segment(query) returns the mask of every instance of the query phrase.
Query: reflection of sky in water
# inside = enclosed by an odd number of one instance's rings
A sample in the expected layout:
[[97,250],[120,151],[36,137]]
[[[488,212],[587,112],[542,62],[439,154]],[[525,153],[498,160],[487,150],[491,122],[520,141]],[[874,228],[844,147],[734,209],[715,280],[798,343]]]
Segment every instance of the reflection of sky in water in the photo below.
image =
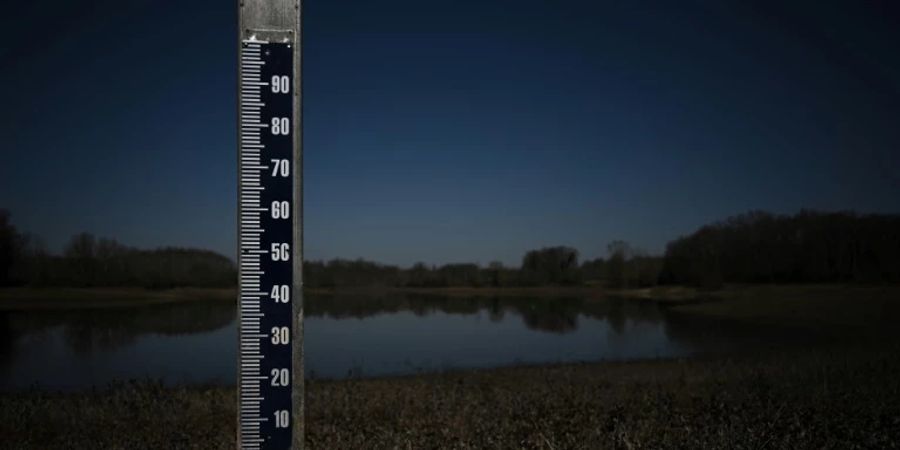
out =
[[[352,375],[372,376],[474,367],[487,367],[520,364],[668,357],[689,353],[689,347],[673,342],[666,331],[665,317],[657,314],[648,319],[644,311],[618,308],[615,315],[529,311],[527,319],[520,311],[505,309],[501,315],[485,306],[465,314],[434,310],[421,316],[409,311],[383,312],[361,318],[338,318],[328,315],[307,316],[305,327],[306,375],[331,378]],[[13,328],[21,322],[32,324],[13,336],[0,353],[0,388],[19,388],[34,385],[63,388],[104,384],[118,380],[157,378],[169,383],[190,382],[234,382],[236,371],[236,324],[231,310],[219,305],[210,313],[194,308],[188,315],[177,307],[99,312],[55,313],[50,321],[39,312],[7,317]],[[196,318],[215,317],[196,331],[190,329]]]
[[654,323],[626,321],[623,334],[615,333],[606,321],[579,315],[577,329],[564,333],[553,333],[528,329],[517,314],[507,313],[501,321],[493,322],[488,319],[488,312],[482,311],[477,314],[465,316],[436,312],[423,318],[408,312],[379,315],[364,319],[337,320],[326,318],[309,318],[305,327],[306,341],[307,370],[320,377],[346,376],[349,370],[362,370],[362,375],[369,376],[425,370],[471,367],[485,367],[523,363],[590,361],[610,359],[629,359],[680,355],[685,351],[668,340],[661,322]]
[[10,366],[3,369],[0,378],[3,387],[26,387],[32,385],[66,388],[133,379],[163,379],[168,382],[195,382],[234,381],[236,351],[236,329],[233,325],[213,331],[190,335],[170,336],[151,334],[141,336],[129,345],[110,349],[104,348],[89,352],[74,352],[67,341],[63,327],[59,326],[44,332],[23,336],[16,344],[17,348]]

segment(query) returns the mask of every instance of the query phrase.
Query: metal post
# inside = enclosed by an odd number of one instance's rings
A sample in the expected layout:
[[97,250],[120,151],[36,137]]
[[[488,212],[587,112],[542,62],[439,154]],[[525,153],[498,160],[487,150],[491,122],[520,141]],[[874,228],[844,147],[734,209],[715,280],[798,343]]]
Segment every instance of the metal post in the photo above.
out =
[[239,282],[238,449],[304,448],[304,396],[302,271],[303,239],[302,216],[301,24],[301,0],[239,0],[239,62],[238,66],[239,138],[238,161],[239,179],[238,238]]

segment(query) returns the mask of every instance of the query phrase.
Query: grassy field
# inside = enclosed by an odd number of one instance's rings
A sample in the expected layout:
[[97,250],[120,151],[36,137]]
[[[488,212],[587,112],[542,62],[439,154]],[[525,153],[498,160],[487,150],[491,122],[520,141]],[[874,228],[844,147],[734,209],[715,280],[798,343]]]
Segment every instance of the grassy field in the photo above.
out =
[[[307,389],[307,447],[333,449],[376,448],[625,448],[898,448],[900,437],[900,360],[895,349],[836,348],[806,352],[735,358],[593,364],[516,368],[365,380],[309,381]],[[225,387],[164,388],[156,384],[142,383],[74,393],[0,393],[0,447],[22,449],[116,448],[126,449],[193,448],[235,448],[235,391]]]
[[805,285],[760,285],[756,286],[730,286],[716,292],[706,301],[675,301],[670,303],[671,310],[681,314],[725,320],[738,321],[746,324],[792,328],[800,332],[826,333],[847,340],[859,338],[885,338],[900,337],[900,286]]
[[0,292],[0,310],[67,309],[90,308],[110,308],[127,306],[201,300],[219,300],[236,301],[236,289],[226,289],[184,288],[162,290],[151,290],[139,288],[2,288]]

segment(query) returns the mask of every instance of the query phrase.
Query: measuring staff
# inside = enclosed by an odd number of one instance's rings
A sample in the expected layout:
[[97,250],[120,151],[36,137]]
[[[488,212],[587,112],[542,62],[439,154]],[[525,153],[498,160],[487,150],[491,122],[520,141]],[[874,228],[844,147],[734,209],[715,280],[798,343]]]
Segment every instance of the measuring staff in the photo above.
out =
[[241,0],[239,4],[238,126],[239,132],[238,167],[239,173],[238,224],[239,296],[238,441],[239,449],[303,449],[303,431],[302,180],[301,99],[301,5],[300,0]]

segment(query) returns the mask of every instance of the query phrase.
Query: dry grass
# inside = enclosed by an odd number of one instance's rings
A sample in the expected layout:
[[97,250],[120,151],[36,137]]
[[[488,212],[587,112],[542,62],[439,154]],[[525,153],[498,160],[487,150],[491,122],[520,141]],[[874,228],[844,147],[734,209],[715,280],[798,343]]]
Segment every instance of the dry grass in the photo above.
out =
[[[896,349],[870,350],[834,348],[811,352],[739,358],[615,363],[516,368],[381,379],[309,382],[307,393],[307,442],[310,448],[545,448],[896,448],[900,446],[900,364]],[[144,383],[121,385],[106,390],[57,394],[33,393],[0,394],[0,447],[25,449],[90,448],[234,448],[235,394],[228,388],[171,389]]]
[[9,449],[188,449],[233,448],[235,428],[235,390],[219,387],[167,388],[155,383],[142,382],[122,384],[99,390],[88,390],[75,393],[49,393],[37,391],[0,395],[0,448]]
[[898,334],[896,323],[900,318],[900,286],[809,285],[747,285],[743,286],[731,286],[715,293],[717,301],[687,303],[682,305],[673,305],[674,310],[686,314],[741,321],[758,325],[788,326],[803,329],[812,329],[846,334],[850,333],[875,331],[890,334]]
[[888,448],[900,446],[900,382],[895,375],[900,367],[896,353],[853,353],[786,355],[760,359],[647,362],[510,369],[409,378],[402,380],[368,380],[312,384],[308,400],[308,441],[313,448],[609,448]]

